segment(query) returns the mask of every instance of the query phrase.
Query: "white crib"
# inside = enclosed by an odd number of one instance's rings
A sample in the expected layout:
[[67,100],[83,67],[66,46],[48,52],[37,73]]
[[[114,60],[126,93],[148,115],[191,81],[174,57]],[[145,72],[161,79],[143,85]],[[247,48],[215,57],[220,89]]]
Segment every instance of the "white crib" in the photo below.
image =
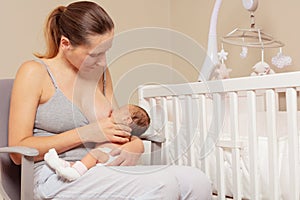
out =
[[152,123],[145,137],[165,137],[165,143],[157,144],[153,151],[151,160],[153,164],[168,164],[189,165],[201,168],[212,181],[213,189],[213,197],[219,199],[264,199],[277,200],[281,199],[300,200],[300,183],[299,133],[298,128],[300,121],[299,109],[297,105],[300,101],[300,72],[291,72],[264,76],[237,78],[204,82],[199,82],[179,84],[155,85],[145,85],[139,87],[139,104],[150,113]]

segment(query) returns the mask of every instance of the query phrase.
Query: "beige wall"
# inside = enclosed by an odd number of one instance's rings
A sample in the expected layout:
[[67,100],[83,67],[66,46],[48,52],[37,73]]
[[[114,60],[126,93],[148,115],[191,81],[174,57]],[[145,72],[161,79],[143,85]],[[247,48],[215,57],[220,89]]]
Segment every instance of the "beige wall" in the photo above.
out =
[[[207,0],[164,0],[129,0],[125,1],[111,0],[97,1],[105,8],[115,21],[116,27],[116,36],[132,29],[146,27],[158,27],[169,28],[185,35],[204,48],[204,53],[207,46],[207,37],[211,13],[215,1]],[[34,58],[32,53],[44,50],[43,31],[43,24],[48,13],[59,4],[67,4],[71,2],[66,0],[62,2],[50,0],[34,0],[18,1],[14,0],[2,2],[0,23],[2,28],[0,42],[2,47],[0,65],[0,78],[13,77],[21,63],[25,60]],[[152,82],[170,82],[174,83],[186,81],[196,81],[202,64],[191,65],[188,59],[182,58],[180,54],[173,53],[156,49],[139,49],[118,57],[110,66],[119,97],[123,104],[133,98],[137,85]],[[293,65],[282,69],[271,66],[276,72],[293,71],[297,70],[300,60],[297,49],[299,44],[300,27],[295,23],[300,17],[300,13],[296,10],[300,5],[300,1],[295,0],[281,1],[265,0],[260,2],[258,9],[255,13],[257,26],[262,27],[264,31],[285,43],[283,52],[293,58]],[[236,27],[249,28],[249,13],[243,8],[240,0],[232,1],[224,0],[220,9],[217,30],[219,39]],[[241,47],[224,44],[225,50],[229,52],[228,60],[226,61],[227,67],[233,69],[230,77],[248,76],[252,71],[251,67],[260,59],[260,50],[251,48],[246,59],[241,59],[239,55]],[[278,53],[278,49],[266,49],[265,54],[265,60],[270,63],[270,58]],[[154,62],[152,69],[146,73],[138,73],[142,65],[149,65]],[[173,69],[161,70],[156,63],[169,66]],[[138,74],[139,78],[131,78],[129,84],[126,77]],[[186,49],[188,54],[194,53],[190,49]]]
[[[110,13],[116,24],[116,34],[135,28],[150,26],[156,26],[170,28],[185,34],[194,39],[206,49],[210,16],[214,2],[210,0],[171,0],[167,1],[155,0],[129,0],[125,1],[109,0],[97,1]],[[62,1],[45,0],[43,1],[37,0],[15,1],[17,0],[3,2],[0,9],[1,13],[0,23],[2,28],[0,40],[2,47],[0,65],[0,78],[9,77],[13,77],[19,65],[25,60],[33,58],[32,53],[44,49],[42,27],[46,16],[51,9],[62,3]],[[256,16],[256,23],[259,27],[263,27],[264,31],[271,34],[277,39],[281,40],[286,45],[283,50],[285,54],[292,56],[293,60],[293,65],[282,70],[274,68],[277,72],[298,70],[299,60],[297,49],[299,42],[300,29],[296,22],[300,18],[300,14],[296,9],[300,7],[300,1],[294,0],[281,1],[265,0],[259,2],[259,7],[255,14]],[[115,77],[119,77],[132,67],[151,62],[157,62],[168,65],[171,63],[174,68],[180,70],[191,81],[196,80],[197,74],[189,71],[197,70],[193,66],[189,66],[188,62],[170,53],[163,53],[159,51],[139,50],[141,51],[129,53],[116,61],[119,67],[112,68]],[[220,9],[218,25],[218,36],[220,37],[237,27],[243,27],[247,28],[249,25],[249,13],[243,8],[240,0],[230,1],[224,0]],[[230,53],[227,63],[228,67],[233,68],[232,77],[245,76],[251,72],[251,67],[256,61],[260,59],[260,51],[256,49],[249,49],[249,56],[243,60],[238,57],[241,48],[225,45],[226,50]],[[267,61],[277,53],[278,49],[269,49],[265,51]],[[72,1],[64,0],[63,5]]]

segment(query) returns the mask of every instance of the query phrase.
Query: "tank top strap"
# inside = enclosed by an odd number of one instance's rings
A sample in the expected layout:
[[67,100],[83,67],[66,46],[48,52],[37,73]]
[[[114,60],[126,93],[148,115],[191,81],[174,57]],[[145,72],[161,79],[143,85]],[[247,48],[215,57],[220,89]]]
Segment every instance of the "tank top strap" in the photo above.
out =
[[37,61],[44,65],[50,77],[53,84],[56,89],[58,88],[56,81],[49,68],[47,64],[43,61],[39,59],[37,59]]
[[102,81],[103,85],[103,95],[106,96],[106,69],[105,67],[103,74],[103,83]]

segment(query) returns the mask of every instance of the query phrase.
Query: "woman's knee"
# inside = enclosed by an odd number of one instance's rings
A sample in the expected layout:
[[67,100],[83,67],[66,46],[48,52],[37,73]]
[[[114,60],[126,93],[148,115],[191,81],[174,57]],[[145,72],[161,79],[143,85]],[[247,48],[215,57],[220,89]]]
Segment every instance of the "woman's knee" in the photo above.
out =
[[211,183],[207,176],[199,169],[198,168],[183,166],[174,166],[172,170],[174,173],[177,179],[180,188],[181,194],[181,198],[184,199],[202,200],[211,199],[212,190],[211,187]]

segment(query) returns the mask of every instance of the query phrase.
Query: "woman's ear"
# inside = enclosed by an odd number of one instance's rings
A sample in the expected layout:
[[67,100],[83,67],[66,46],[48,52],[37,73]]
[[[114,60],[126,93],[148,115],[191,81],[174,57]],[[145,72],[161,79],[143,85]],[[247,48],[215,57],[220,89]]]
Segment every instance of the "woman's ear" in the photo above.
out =
[[71,48],[71,43],[69,39],[64,36],[61,36],[60,45],[63,50],[67,50]]

